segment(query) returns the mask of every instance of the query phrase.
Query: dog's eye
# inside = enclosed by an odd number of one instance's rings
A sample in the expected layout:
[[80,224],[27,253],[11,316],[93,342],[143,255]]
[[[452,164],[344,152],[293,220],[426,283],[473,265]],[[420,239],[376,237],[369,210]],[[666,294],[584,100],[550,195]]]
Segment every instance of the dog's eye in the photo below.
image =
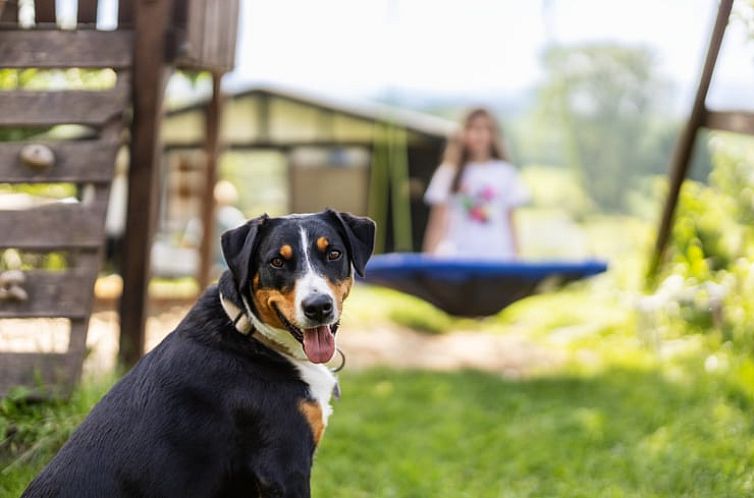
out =
[[270,265],[274,268],[279,269],[283,267],[284,263],[283,259],[279,257],[275,257],[270,261]]
[[334,249],[333,249],[329,251],[327,256],[328,260],[333,261],[338,260],[341,256],[341,251]]

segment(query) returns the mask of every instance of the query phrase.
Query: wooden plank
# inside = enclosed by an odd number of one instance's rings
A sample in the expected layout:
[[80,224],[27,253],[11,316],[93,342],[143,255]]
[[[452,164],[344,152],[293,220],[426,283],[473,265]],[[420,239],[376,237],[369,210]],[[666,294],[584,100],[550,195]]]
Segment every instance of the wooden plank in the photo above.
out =
[[87,315],[83,318],[71,320],[71,325],[67,358],[67,362],[69,371],[69,382],[72,388],[79,380],[83,369],[83,364],[86,357],[86,341],[88,333],[88,328],[91,309],[91,303],[93,296],[93,284],[89,291],[90,302],[87,306]]
[[10,127],[25,126],[50,126],[60,124],[76,124],[100,126],[122,115],[128,102],[129,89],[128,78],[123,74],[119,74],[117,83],[113,89],[102,91],[62,91],[52,92],[14,91],[0,92],[0,126]]
[[237,34],[239,5],[238,0],[201,0],[190,2],[187,12],[187,19],[179,27],[179,41],[180,49],[176,63],[179,68],[191,70],[208,70],[214,72],[227,72],[233,68],[235,60],[235,43]]
[[239,5],[238,0],[231,0],[222,5],[224,18],[221,25],[226,27],[223,31],[223,37],[221,51],[218,58],[222,67],[222,71],[232,71],[236,64],[236,43],[238,36]]
[[0,318],[62,317],[67,318],[84,318],[88,316],[92,293],[97,274],[97,267],[91,269],[55,272],[41,271],[37,270],[25,272],[26,281],[22,284],[22,288],[28,293],[29,299],[25,301],[5,300],[0,300]]
[[127,217],[123,259],[123,291],[119,307],[121,324],[119,359],[127,365],[132,365],[143,355],[145,343],[145,330],[151,246],[159,205],[161,145],[160,140],[160,125],[167,72],[165,58],[167,43],[165,34],[173,9],[172,0],[157,2],[142,0],[135,4],[135,17],[133,115],[131,131],[131,145]]
[[72,31],[52,30],[41,31],[35,30],[14,30],[4,32],[0,38],[0,59],[3,68],[64,68],[71,67],[94,68],[129,68],[132,61],[133,34],[130,30],[107,31],[85,30]]
[[75,379],[75,362],[79,361],[75,355],[63,353],[22,353],[0,352],[0,396],[5,396],[13,387],[24,386],[33,390],[33,398],[40,398],[58,395],[68,395]]
[[6,0],[3,5],[2,12],[0,12],[0,22],[3,26],[12,27],[18,25],[18,4],[19,0]]
[[212,95],[206,113],[206,146],[205,153],[206,163],[204,183],[205,190],[202,200],[202,237],[200,249],[200,265],[198,275],[198,282],[201,290],[209,286],[214,258],[214,253],[216,233],[216,201],[214,195],[214,190],[218,177],[218,162],[220,146],[219,141],[222,105],[221,84],[222,75],[215,73],[212,77]]
[[55,0],[34,0],[35,10],[35,21],[38,26],[41,24],[56,24],[56,4]]
[[113,141],[81,141],[79,142],[41,142],[53,152],[55,159],[54,165],[46,171],[38,171],[24,164],[19,157],[22,149],[30,143],[12,142],[0,142],[0,183],[46,183],[55,182],[108,183],[112,181],[116,155],[120,144]]
[[711,129],[751,135],[754,135],[754,112],[746,111],[707,111],[703,126]]
[[103,241],[103,216],[106,205],[93,208],[78,204],[55,204],[27,210],[9,211],[0,211],[0,226],[3,232],[0,238],[0,248],[44,249],[83,248],[99,248]]
[[98,0],[78,0],[78,9],[77,20],[78,24],[96,24],[97,20]]
[[686,124],[683,129],[674,149],[669,174],[670,178],[669,189],[658,228],[654,249],[650,261],[648,274],[651,280],[657,273],[663,261],[664,255],[671,233],[675,212],[683,182],[687,175],[698,129],[704,124],[706,112],[705,102],[724,35],[730,16],[733,0],[720,0],[716,21],[711,35],[703,68],[700,78],[691,113]]

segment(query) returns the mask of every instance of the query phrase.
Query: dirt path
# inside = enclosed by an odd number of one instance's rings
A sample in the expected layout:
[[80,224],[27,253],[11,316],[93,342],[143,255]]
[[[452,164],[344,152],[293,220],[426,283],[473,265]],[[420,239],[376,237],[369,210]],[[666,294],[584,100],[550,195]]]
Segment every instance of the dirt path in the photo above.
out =
[[[509,331],[499,334],[475,331],[462,331],[440,335],[427,335],[386,323],[362,328],[344,327],[339,334],[338,344],[347,357],[347,368],[354,370],[378,366],[406,369],[427,369],[434,370],[477,369],[497,373],[509,377],[522,377],[538,371],[555,368],[566,360],[563,354],[535,343],[519,332]],[[15,321],[0,326],[0,349],[19,351],[64,351],[66,336],[63,325],[48,321],[41,323]],[[94,375],[114,368],[118,342],[118,324],[116,311],[97,311],[92,316],[87,344],[90,352],[85,363],[85,375]],[[173,306],[150,316],[147,325],[147,347],[151,349],[163,339],[181,320],[189,307]]]

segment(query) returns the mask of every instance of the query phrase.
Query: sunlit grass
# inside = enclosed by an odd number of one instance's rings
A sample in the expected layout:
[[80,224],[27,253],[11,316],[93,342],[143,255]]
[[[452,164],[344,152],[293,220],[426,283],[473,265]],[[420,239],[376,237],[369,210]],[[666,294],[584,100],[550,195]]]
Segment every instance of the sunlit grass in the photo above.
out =
[[754,492],[754,456],[751,445],[754,423],[750,415],[752,397],[743,397],[721,377],[697,375],[680,382],[657,368],[610,369],[595,375],[567,375],[510,382],[495,376],[471,372],[448,374],[377,371],[343,377],[343,400],[338,404],[317,459],[313,479],[314,497],[526,497],[530,496],[575,497],[610,496],[644,497],[691,496],[745,496]]
[[90,379],[74,392],[68,400],[40,402],[30,402],[24,401],[26,393],[20,389],[0,401],[0,497],[18,497],[29,482],[62,445],[86,416],[91,408],[105,393],[116,379],[114,373],[96,381]]

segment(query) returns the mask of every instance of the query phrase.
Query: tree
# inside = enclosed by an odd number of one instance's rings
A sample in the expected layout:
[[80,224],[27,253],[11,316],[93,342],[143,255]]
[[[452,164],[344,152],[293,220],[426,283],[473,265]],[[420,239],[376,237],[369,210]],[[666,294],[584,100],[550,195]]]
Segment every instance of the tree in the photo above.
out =
[[660,159],[670,151],[662,151],[658,156],[658,145],[670,147],[667,140],[660,140],[652,133],[667,133],[654,117],[661,106],[663,94],[667,87],[655,74],[655,60],[651,51],[642,47],[629,47],[610,44],[592,44],[573,47],[553,46],[544,52],[543,61],[547,79],[540,90],[540,121],[545,126],[557,126],[562,134],[563,153],[569,165],[574,168],[586,191],[601,208],[610,211],[623,210],[627,192],[641,176],[665,171],[666,161]]

